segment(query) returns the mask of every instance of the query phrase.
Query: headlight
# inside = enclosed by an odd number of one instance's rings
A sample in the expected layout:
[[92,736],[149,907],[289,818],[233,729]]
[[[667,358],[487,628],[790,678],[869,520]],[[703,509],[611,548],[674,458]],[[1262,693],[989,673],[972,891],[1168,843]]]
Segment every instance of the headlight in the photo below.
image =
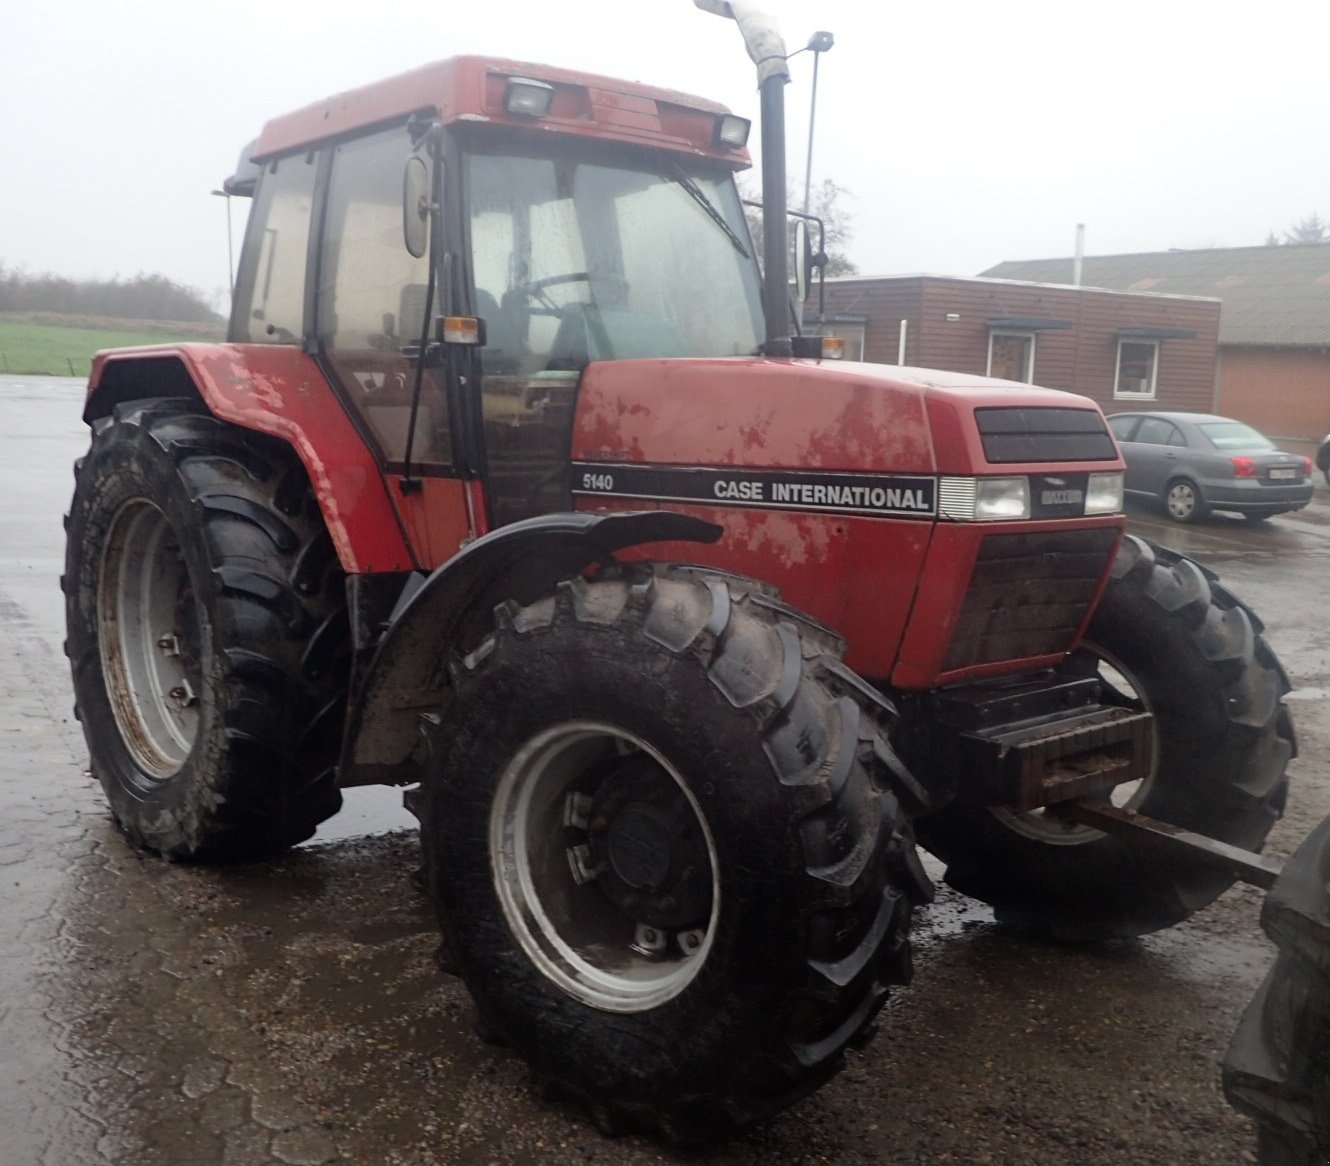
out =
[[1084,509],[1085,515],[1120,513],[1123,509],[1123,475],[1120,471],[1091,473],[1088,479]]
[[[944,477],[938,482],[938,512],[940,517],[958,521],[999,521],[1024,520],[1035,517],[1030,479],[1026,476],[998,477]],[[1040,488],[1038,518],[1093,516],[1122,513],[1123,507],[1123,473],[1118,471],[1058,477],[1036,476],[1036,482],[1050,484],[1048,489]]]
[[939,482],[939,511],[942,517],[964,521],[984,521],[1025,519],[1031,516],[1029,480],[1022,476],[1001,478],[962,478],[942,477]]

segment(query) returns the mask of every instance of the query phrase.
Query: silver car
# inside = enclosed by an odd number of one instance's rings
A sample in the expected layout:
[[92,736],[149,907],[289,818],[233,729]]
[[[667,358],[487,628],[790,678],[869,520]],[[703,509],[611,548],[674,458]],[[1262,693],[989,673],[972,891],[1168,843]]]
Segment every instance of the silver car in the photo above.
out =
[[1278,450],[1270,440],[1243,422],[1210,414],[1171,412],[1115,413],[1108,422],[1120,446],[1126,465],[1125,490],[1130,494],[1158,499],[1171,519],[1184,523],[1197,521],[1213,510],[1237,512],[1248,520],[1257,521],[1305,507],[1313,497],[1312,466],[1309,458]]

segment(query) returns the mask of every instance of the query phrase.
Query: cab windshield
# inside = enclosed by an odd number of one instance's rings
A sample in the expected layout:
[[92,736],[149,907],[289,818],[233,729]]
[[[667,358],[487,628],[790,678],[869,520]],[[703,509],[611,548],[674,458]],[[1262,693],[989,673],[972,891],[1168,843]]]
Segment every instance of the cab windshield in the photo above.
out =
[[488,325],[483,363],[488,374],[529,375],[544,371],[581,369],[588,361],[650,357],[714,357],[755,354],[761,339],[760,286],[749,235],[729,173],[694,171],[655,156],[636,169],[617,158],[574,156],[568,152],[523,155],[476,152],[469,156],[466,170],[475,309]]

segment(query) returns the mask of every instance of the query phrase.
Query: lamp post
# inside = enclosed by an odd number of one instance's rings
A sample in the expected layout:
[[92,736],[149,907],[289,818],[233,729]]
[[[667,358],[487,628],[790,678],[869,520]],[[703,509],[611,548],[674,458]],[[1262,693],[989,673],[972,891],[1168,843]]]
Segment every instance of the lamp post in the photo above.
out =
[[834,46],[834,35],[828,31],[816,31],[808,40],[804,50],[814,53],[814,61],[804,187],[802,210],[805,214],[810,213],[811,173],[813,151],[818,79],[818,68],[821,54]]

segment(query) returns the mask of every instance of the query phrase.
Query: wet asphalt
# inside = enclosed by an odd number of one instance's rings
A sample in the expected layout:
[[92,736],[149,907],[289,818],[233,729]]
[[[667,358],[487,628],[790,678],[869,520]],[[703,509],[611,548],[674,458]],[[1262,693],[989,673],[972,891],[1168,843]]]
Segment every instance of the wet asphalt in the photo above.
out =
[[[520,1062],[476,1037],[466,990],[433,967],[434,923],[408,878],[419,857],[409,818],[389,790],[364,791],[309,844],[273,861],[237,868],[175,867],[132,851],[110,823],[71,711],[58,582],[72,463],[86,445],[79,380],[0,377],[0,971],[0,1166],[308,1164],[753,1163],[945,1164],[1225,1164],[1254,1162],[1252,1126],[1223,1103],[1217,1073],[1227,1038],[1273,956],[1257,925],[1260,892],[1240,886],[1180,927],[1133,943],[1084,948],[1034,942],[993,926],[989,912],[944,890],[916,925],[916,978],[888,1004],[876,1038],[831,1085],[760,1129],[702,1154],[682,1155],[643,1138],[604,1139],[575,1108],[538,1099]],[[1255,528],[1223,517],[1193,529],[1171,526],[1150,509],[1132,508],[1129,527],[1207,563],[1259,611],[1296,688],[1291,700],[1301,746],[1290,807],[1267,849],[1282,857],[1330,810],[1330,637],[1321,596],[1330,549],[1330,496],[1322,486],[1310,510]]]

